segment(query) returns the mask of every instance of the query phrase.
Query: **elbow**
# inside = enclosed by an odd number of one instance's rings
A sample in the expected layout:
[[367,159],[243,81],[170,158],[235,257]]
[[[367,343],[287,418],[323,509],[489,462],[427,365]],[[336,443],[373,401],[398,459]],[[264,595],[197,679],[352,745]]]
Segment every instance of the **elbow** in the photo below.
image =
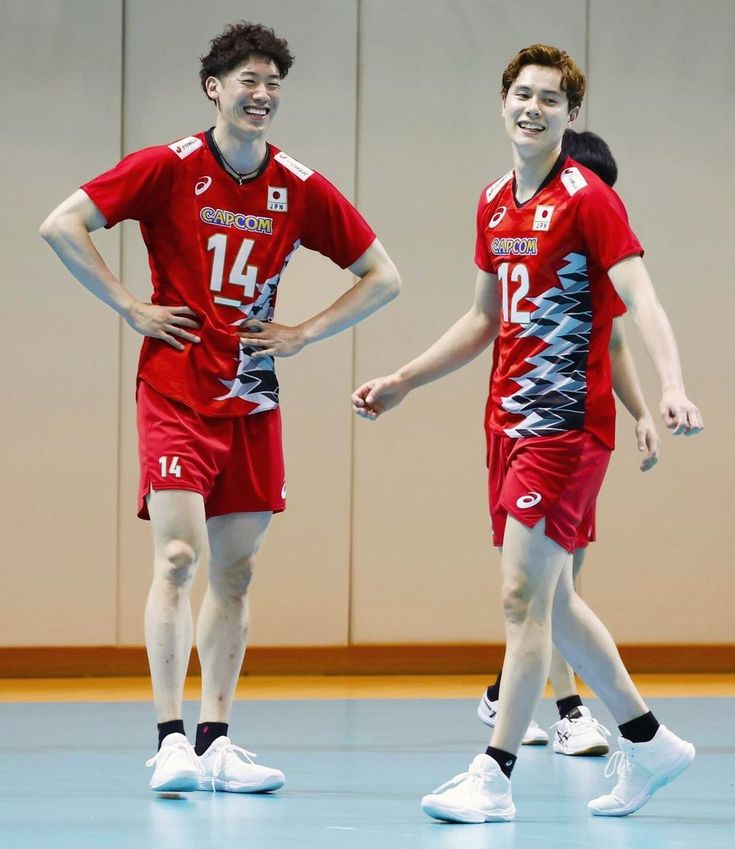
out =
[[52,248],[62,240],[64,233],[64,228],[62,222],[56,213],[52,212],[43,222],[39,228],[39,234]]
[[54,240],[57,229],[53,214],[50,214],[39,227],[39,234],[47,243],[51,244]]
[[401,276],[395,266],[391,264],[389,268],[386,269],[386,273],[383,275],[381,288],[385,304],[394,299],[400,294],[402,286]]

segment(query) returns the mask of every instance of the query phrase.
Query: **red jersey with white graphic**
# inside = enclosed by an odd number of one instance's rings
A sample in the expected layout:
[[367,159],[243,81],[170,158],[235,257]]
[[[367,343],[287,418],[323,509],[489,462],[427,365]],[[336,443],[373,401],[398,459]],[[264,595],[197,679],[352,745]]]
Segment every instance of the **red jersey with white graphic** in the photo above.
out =
[[235,330],[250,317],[269,322],[273,315],[279,281],[290,259],[301,245],[320,252],[344,268],[357,261],[376,237],[359,212],[325,178],[269,144],[265,163],[253,178],[240,182],[225,171],[208,130],[169,145],[151,147],[126,156],[116,167],[81,186],[105,217],[109,228],[124,219],[137,219],[148,250],[154,305],[187,306],[194,311],[201,327],[199,344],[185,343],[185,351],[178,351],[163,341],[144,337],[137,375],[164,395],[182,402],[205,415],[234,416],[261,412],[278,406],[278,386],[272,357],[252,359],[252,351],[241,344]]
[[608,348],[613,317],[620,312],[620,302],[606,272],[622,259],[644,252],[629,224],[625,209],[618,195],[593,172],[568,158],[560,159],[534,198],[522,204],[515,203],[513,171],[491,184],[482,193],[478,207],[475,261],[480,269],[498,276],[502,313],[486,414],[486,427],[514,437],[543,436],[578,430],[590,431],[607,447],[613,449],[615,413]]

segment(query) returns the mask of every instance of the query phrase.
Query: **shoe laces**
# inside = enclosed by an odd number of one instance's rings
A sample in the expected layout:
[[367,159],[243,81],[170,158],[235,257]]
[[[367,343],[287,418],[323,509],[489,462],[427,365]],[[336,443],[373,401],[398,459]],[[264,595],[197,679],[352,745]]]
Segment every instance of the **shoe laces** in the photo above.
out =
[[618,775],[618,781],[616,787],[625,784],[630,777],[633,767],[633,762],[622,749],[618,749],[610,758],[607,764],[603,775],[607,778],[611,778],[616,771]]
[[590,725],[596,730],[602,733],[607,737],[611,737],[611,731],[596,719],[590,716],[571,717],[565,716],[551,726],[550,729],[557,729],[562,723],[569,722],[571,726],[569,730],[570,735],[583,731],[585,725]]
[[434,790],[432,794],[437,794],[454,787],[466,781],[472,789],[476,789],[482,784],[483,780],[482,774],[476,771],[466,771],[455,776]]
[[169,759],[175,753],[179,753],[184,754],[191,759],[191,747],[188,741],[183,740],[178,742],[167,745],[161,748],[153,757],[146,761],[145,766],[148,767],[157,766],[159,762],[163,763]]
[[220,777],[225,768],[226,760],[229,755],[233,755],[246,763],[253,764],[257,754],[231,743],[227,743],[218,749],[213,762],[212,773],[212,790],[216,793],[215,780]]

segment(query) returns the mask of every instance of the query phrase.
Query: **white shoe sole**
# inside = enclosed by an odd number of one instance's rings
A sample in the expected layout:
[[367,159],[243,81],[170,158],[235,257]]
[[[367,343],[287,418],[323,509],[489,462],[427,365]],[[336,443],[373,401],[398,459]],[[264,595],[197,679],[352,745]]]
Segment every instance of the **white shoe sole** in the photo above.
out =
[[553,743],[553,752],[568,756],[599,756],[606,755],[609,751],[609,746],[605,743],[590,746],[583,749],[573,750],[567,748],[555,742]]
[[544,746],[548,745],[548,737],[541,738],[537,737],[533,737],[527,738],[524,737],[521,744],[524,746]]
[[422,801],[422,810],[429,816],[435,819],[444,821],[471,824],[490,822],[501,822],[512,821],[515,816],[515,805],[510,807],[489,813],[472,809],[456,809],[443,804],[438,798],[425,797]]
[[193,770],[190,772],[182,772],[166,780],[154,785],[152,781],[149,786],[155,792],[191,792],[195,791],[199,788],[200,774]]
[[588,804],[588,808],[594,816],[626,816],[636,812],[649,801],[653,794],[676,778],[686,770],[694,760],[696,752],[695,747],[690,743],[686,743],[687,748],[681,752],[674,764],[664,775],[652,776],[642,793],[625,806],[611,809],[601,809],[594,806],[595,799]]
[[245,784],[218,780],[214,780],[214,787],[211,779],[207,779],[199,778],[196,789],[203,791],[209,791],[237,793],[261,793],[274,791],[283,787],[286,779],[275,777],[265,779],[258,783]]

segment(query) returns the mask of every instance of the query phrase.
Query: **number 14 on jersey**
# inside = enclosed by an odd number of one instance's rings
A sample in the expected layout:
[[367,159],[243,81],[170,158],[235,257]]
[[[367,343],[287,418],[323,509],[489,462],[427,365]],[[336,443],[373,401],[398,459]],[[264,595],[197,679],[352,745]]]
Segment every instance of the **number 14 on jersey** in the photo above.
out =
[[[255,241],[251,239],[243,239],[229,274],[229,283],[243,287],[243,300],[251,301],[255,292],[258,268],[254,266],[248,266],[247,263]],[[210,237],[207,243],[207,251],[213,251],[212,267],[210,281],[210,289],[214,292],[221,292],[224,280],[226,253],[228,234],[215,234]],[[220,295],[215,295],[214,302],[226,306],[240,307],[244,301],[224,297]]]

